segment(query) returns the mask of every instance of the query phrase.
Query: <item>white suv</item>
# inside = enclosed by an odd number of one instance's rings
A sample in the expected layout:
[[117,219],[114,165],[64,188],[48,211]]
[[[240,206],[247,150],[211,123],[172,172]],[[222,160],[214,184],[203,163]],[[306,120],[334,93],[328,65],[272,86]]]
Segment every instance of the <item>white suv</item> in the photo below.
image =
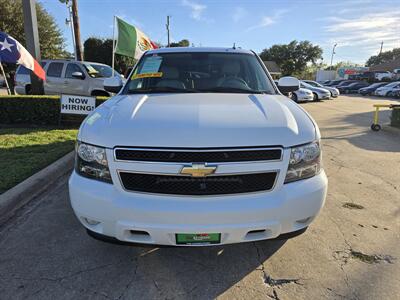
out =
[[[320,132],[315,122],[299,105],[280,93],[260,58],[253,52],[240,49],[212,48],[164,48],[146,52],[132,71],[130,77],[119,93],[104,103],[89,115],[80,127],[76,149],[76,165],[69,181],[69,193],[72,207],[78,219],[93,237],[108,241],[170,245],[209,245],[235,243],[277,238],[287,238],[303,233],[322,209],[327,191],[327,178],[321,164]],[[291,76],[279,79],[279,88],[284,94],[299,89],[299,81]],[[122,83],[117,77],[105,81],[106,88],[112,92],[120,90]]]
[[[83,61],[61,60],[43,60],[41,63],[46,73],[46,80],[44,83],[44,91],[46,95],[68,94],[88,96],[110,96],[109,92],[105,91],[104,86],[104,79],[112,76],[112,68],[104,64]],[[16,69],[15,82],[15,92],[18,94],[31,94],[30,70],[21,65]],[[116,71],[114,76],[121,76]]]

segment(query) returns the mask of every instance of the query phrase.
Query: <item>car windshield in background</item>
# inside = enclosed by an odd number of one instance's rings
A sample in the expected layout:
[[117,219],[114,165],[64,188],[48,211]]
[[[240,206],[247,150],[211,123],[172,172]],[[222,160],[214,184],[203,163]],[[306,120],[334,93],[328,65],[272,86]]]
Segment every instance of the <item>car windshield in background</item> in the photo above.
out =
[[305,88],[313,88],[314,86],[310,84],[305,82],[301,82],[302,87]]
[[315,87],[324,87],[324,86],[317,82],[305,82]]
[[398,85],[400,82],[394,82],[390,83],[384,86],[386,87],[390,87],[390,88]]
[[195,52],[193,53],[168,53],[148,54],[142,58],[126,86],[125,93],[172,93],[176,92],[189,93],[201,92],[204,93],[210,92],[231,93],[259,93],[276,94],[273,86],[269,78],[255,55],[241,53]]
[[387,84],[385,83],[373,83],[375,84],[371,84],[371,85],[367,87],[372,88],[383,86]]
[[[91,63],[92,64],[87,63],[83,65],[85,66],[85,68],[90,76],[94,78],[104,78],[111,77],[112,75],[112,68],[106,65],[103,65]],[[118,75],[118,74],[115,70],[115,74]]]

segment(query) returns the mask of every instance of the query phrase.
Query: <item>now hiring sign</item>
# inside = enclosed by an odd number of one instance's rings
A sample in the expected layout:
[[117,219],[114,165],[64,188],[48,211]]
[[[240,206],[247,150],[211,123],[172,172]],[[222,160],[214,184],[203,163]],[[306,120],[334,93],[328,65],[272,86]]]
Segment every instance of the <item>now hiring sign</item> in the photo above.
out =
[[95,109],[96,99],[95,97],[89,97],[73,95],[61,95],[61,113],[64,114],[75,114],[86,115],[88,114]]

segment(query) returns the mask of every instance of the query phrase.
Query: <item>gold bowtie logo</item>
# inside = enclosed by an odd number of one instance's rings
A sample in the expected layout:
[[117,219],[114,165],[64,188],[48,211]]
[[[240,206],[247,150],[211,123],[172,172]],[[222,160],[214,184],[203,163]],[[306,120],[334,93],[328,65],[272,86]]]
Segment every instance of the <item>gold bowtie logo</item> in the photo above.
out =
[[187,166],[183,167],[180,173],[184,175],[189,175],[193,177],[205,177],[209,175],[214,174],[217,168],[216,166],[207,166],[204,164],[192,164],[191,166]]

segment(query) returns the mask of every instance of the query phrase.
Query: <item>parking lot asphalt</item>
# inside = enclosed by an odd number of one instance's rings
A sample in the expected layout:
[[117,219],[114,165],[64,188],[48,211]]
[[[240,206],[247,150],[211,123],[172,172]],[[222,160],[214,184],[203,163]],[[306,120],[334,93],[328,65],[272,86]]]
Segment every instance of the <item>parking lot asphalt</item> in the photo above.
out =
[[[329,190],[325,208],[306,233],[294,239],[286,241],[269,241],[223,246],[195,248],[168,248],[109,245],[89,238],[74,216],[68,200],[67,177],[63,177],[57,184],[19,211],[17,215],[0,228],[0,299],[208,299],[217,297],[224,299],[398,299],[400,292],[400,132],[372,132],[369,127],[372,119],[372,104],[389,100],[361,98],[356,96],[342,96],[338,99],[317,103],[307,103],[302,105],[317,121],[321,128],[324,166],[329,178]],[[384,122],[388,122],[388,111],[382,114]]]

